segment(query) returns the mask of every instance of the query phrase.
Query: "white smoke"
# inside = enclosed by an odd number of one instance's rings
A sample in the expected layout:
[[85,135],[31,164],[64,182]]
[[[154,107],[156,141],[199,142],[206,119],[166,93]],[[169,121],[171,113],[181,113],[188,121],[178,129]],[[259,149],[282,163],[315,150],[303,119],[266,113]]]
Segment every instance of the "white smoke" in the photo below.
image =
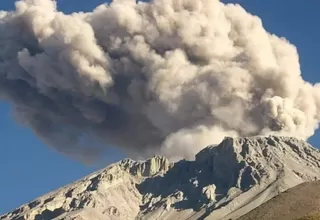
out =
[[305,139],[313,135],[320,119],[320,85],[312,85],[302,79],[297,50],[287,40],[268,33],[259,18],[248,13],[240,5],[224,4],[217,0],[155,0],[149,3],[132,0],[115,0],[109,4],[100,5],[93,12],[66,14],[58,11],[56,2],[49,0],[23,0],[16,2],[16,11],[0,11],[0,97],[11,102],[20,121],[29,126],[43,139],[59,151],[77,158],[95,157],[107,146],[116,146],[135,157],[159,153],[173,158],[180,157],[189,158],[206,145],[219,143],[224,136],[247,136],[276,134],[294,136]]

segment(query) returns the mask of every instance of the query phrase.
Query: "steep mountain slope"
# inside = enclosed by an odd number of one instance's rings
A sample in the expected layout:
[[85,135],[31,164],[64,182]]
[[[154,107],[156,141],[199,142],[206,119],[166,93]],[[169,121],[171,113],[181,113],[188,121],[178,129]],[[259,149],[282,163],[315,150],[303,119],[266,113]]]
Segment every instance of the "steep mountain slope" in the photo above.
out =
[[320,179],[320,152],[305,142],[292,138],[271,136],[271,137],[235,138],[225,138],[223,142],[216,147],[210,146],[199,152],[194,161],[180,161],[176,163],[170,163],[166,158],[157,156],[145,161],[136,162],[128,159],[112,165],[83,179],[37,199],[0,218],[1,220],[8,219],[23,220],[28,219],[71,219],[75,220],[98,219],[122,220],[137,219],[205,219],[214,220],[235,219],[247,213],[282,192],[303,182]]
[[265,203],[260,206],[239,219],[240,220],[253,220],[257,219],[262,220],[268,220],[272,219],[279,220],[306,219],[320,219],[320,181],[315,181],[301,184],[286,191],[277,196]]

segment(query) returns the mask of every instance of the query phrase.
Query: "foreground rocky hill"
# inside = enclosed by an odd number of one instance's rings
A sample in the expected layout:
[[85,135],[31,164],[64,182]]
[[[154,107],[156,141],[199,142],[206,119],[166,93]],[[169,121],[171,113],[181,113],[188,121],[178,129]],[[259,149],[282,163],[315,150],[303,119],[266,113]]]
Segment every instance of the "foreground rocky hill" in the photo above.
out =
[[172,164],[164,157],[157,156],[145,161],[135,161],[127,159],[111,165],[78,181],[39,198],[15,210],[0,217],[0,219],[27,220],[31,219],[82,220],[102,219],[106,220],[161,219],[197,219],[222,220],[237,219],[286,190],[304,182],[318,180],[320,176],[320,152],[305,142],[294,138],[269,136],[271,137],[236,138],[226,138],[217,146],[210,146],[199,152],[194,161],[180,161]]
[[285,220],[293,220],[291,219],[303,220],[320,219],[320,181],[315,181],[301,184],[286,191],[277,196],[265,203],[260,206],[239,219],[240,220],[253,220],[257,219],[262,220],[278,219]]

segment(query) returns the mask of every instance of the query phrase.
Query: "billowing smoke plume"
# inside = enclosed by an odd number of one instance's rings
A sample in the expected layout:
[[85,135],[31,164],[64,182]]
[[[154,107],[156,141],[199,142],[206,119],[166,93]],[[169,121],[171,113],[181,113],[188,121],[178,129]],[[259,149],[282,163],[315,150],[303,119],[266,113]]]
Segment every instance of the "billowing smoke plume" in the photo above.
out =
[[190,157],[202,147],[220,142],[224,136],[244,136],[278,134],[294,136],[306,139],[313,135],[320,119],[320,86],[307,83],[301,77],[298,54],[296,48],[284,39],[267,33],[259,18],[248,13],[240,5],[224,4],[217,0],[158,0],[148,3],[131,0],[117,0],[100,6],[90,13],[63,14],[57,10],[56,2],[49,0],[25,0],[16,2],[16,10],[11,12],[0,11],[0,97],[11,102],[18,120],[28,126],[47,143],[59,151],[81,159],[93,158],[109,146],[117,146],[132,156],[147,156],[160,153],[172,157]]

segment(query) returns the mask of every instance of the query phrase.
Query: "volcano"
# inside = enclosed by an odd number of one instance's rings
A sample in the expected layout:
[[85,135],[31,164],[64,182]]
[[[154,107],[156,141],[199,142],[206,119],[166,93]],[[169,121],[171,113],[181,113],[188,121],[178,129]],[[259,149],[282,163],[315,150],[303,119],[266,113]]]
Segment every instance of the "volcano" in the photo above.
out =
[[73,183],[41,197],[15,210],[0,217],[1,220],[41,220],[83,220],[102,219],[107,220],[189,219],[227,220],[240,218],[259,207],[263,207],[283,192],[303,183],[317,181],[320,177],[320,151],[304,141],[289,137],[270,136],[266,137],[234,138],[227,137],[218,146],[208,146],[198,153],[193,161],[182,160],[174,163],[161,156],[156,156],[145,161],[136,161],[129,159],[122,160]]

